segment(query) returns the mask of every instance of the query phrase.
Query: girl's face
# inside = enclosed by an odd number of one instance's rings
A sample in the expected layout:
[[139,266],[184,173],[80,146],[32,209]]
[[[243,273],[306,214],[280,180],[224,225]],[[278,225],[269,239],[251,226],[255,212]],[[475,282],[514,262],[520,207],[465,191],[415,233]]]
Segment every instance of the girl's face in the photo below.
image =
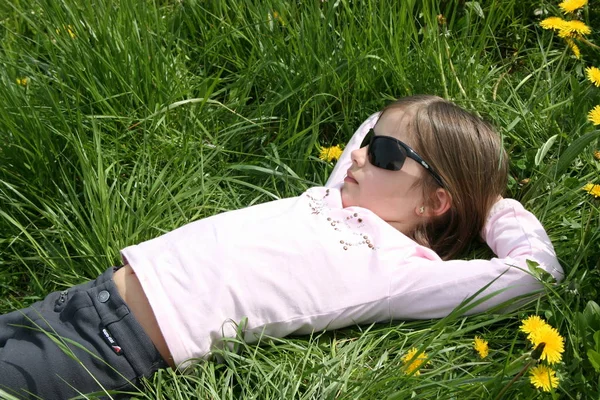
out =
[[[397,171],[391,171],[376,167],[369,162],[367,154],[367,147],[354,150],[351,154],[352,164],[348,171],[341,191],[343,207],[358,206],[368,209],[403,233],[408,233],[420,220],[419,209],[424,204],[421,187],[414,185],[427,173],[422,166],[410,158],[406,159],[401,170]],[[376,135],[390,136],[398,139],[412,147],[411,140],[406,133],[413,116],[409,110],[388,110],[379,120],[374,129]]]

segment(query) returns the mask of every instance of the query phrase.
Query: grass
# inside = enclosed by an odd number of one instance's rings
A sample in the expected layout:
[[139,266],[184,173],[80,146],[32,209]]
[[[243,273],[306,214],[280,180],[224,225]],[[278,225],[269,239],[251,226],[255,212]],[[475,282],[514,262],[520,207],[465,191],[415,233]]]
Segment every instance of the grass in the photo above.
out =
[[[318,147],[345,143],[362,121],[394,98],[417,93],[439,94],[490,119],[499,128],[511,158],[510,196],[521,200],[545,225],[568,276],[561,285],[548,287],[548,296],[509,313],[488,313],[467,318],[454,315],[439,321],[411,321],[382,326],[358,327],[300,338],[267,339],[258,346],[236,342],[239,352],[222,351],[222,363],[203,362],[188,376],[161,371],[138,396],[152,398],[496,398],[599,398],[600,377],[587,354],[597,346],[592,335],[600,329],[600,313],[595,305],[600,285],[600,202],[580,189],[586,182],[599,183],[600,163],[592,154],[600,148],[600,133],[586,121],[587,111],[600,101],[600,92],[584,79],[583,68],[600,60],[595,49],[582,46],[583,60],[577,60],[551,32],[541,30],[532,9],[559,15],[555,3],[544,1],[463,2],[453,1],[351,2],[346,0],[295,2],[272,0],[215,2],[163,0],[77,2],[73,0],[23,0],[0,3],[0,239],[0,311],[6,312],[40,299],[47,293],[94,277],[108,266],[119,263],[119,248],[159,235],[192,220],[257,203],[297,195],[311,186],[324,184],[333,166],[318,159]],[[542,315],[566,337],[566,350],[558,371],[561,382],[555,393],[543,395],[524,376],[505,389],[525,363],[514,361],[530,350],[517,330],[521,317],[533,314]],[[402,373],[402,356],[413,346],[425,351],[430,359],[419,377]],[[477,334],[490,342],[490,357],[480,360],[470,345]],[[592,3],[581,16],[596,29],[599,9]]]

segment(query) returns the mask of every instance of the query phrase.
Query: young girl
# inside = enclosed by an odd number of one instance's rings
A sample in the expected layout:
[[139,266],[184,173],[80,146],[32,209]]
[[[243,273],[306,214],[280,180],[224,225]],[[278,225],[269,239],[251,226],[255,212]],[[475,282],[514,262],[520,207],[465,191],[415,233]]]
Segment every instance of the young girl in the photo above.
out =
[[[480,312],[514,298],[541,289],[541,284],[527,272],[526,260],[533,260],[559,280],[563,274],[549,239],[539,221],[516,200],[502,199],[507,177],[507,161],[499,138],[490,125],[451,103],[434,96],[414,96],[397,101],[366,120],[351,139],[325,187],[311,188],[298,197],[274,201],[196,221],[159,237],[122,250],[124,267],[109,269],[95,280],[54,294],[28,308],[0,316],[0,388],[20,397],[32,393],[47,399],[59,399],[100,390],[124,390],[163,367],[182,368],[195,359],[207,358],[215,347],[222,346],[223,338],[236,336],[236,324],[245,319],[244,337],[254,343],[263,335],[278,337],[400,319],[426,319],[446,316],[463,301],[488,285],[476,298],[497,294],[469,311]],[[491,260],[452,261],[472,240],[483,238],[498,257]]]

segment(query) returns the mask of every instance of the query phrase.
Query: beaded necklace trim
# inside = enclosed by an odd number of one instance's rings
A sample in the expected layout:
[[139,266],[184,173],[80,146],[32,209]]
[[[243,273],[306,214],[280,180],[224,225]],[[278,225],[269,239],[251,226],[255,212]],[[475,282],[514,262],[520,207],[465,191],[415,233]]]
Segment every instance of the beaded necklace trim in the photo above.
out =
[[329,196],[330,190],[326,189],[325,193],[320,199],[312,196],[308,190],[305,194],[309,200],[308,204],[311,210],[311,214],[326,217],[323,221],[327,223],[334,231],[339,232],[339,236],[346,236],[338,241],[343,249],[347,250],[351,247],[356,246],[356,247],[364,245],[373,250],[377,249],[375,245],[367,235],[361,232],[365,225],[362,218],[356,212],[346,216],[345,218],[339,218],[335,219],[331,217],[332,210],[328,205],[325,199]]

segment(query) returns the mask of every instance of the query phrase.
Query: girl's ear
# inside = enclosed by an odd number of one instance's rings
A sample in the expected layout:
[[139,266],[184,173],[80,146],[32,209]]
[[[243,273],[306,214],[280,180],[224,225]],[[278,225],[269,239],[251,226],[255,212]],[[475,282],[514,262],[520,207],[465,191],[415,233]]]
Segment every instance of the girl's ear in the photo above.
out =
[[452,205],[452,198],[446,189],[438,188],[435,193],[433,197],[433,203],[429,206],[425,208],[425,212],[421,215],[423,215],[430,217],[438,216],[442,215],[450,209]]

